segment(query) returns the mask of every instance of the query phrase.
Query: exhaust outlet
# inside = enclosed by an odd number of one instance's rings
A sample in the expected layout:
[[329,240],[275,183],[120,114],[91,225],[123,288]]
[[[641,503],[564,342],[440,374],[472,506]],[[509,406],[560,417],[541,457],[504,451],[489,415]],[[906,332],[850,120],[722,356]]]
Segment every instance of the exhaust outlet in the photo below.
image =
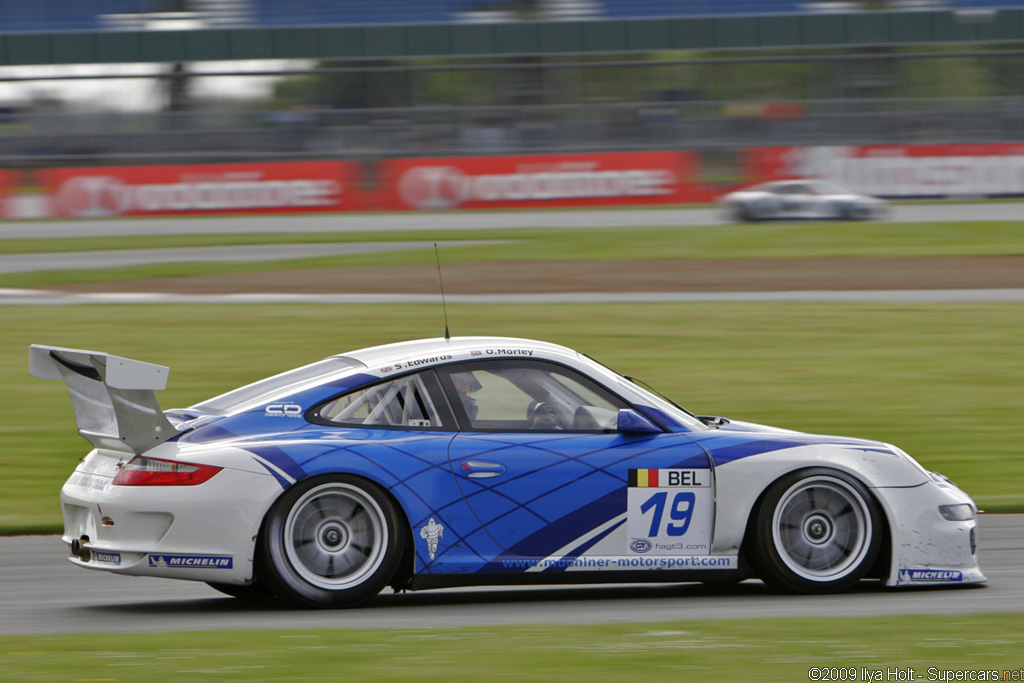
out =
[[71,542],[71,547],[70,552],[72,556],[77,557],[87,563],[91,557],[91,551],[84,545],[90,541],[88,535],[84,535],[77,539],[73,539]]

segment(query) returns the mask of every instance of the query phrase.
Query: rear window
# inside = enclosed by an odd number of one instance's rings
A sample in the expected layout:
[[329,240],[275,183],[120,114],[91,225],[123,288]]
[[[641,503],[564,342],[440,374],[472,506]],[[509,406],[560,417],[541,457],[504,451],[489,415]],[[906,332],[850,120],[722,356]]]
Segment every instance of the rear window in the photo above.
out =
[[373,426],[403,428],[439,428],[445,426],[424,381],[424,375],[420,373],[359,389],[343,396],[321,407],[317,414],[322,419],[333,424],[368,427]]
[[212,414],[225,415],[249,408],[285,395],[314,379],[336,373],[345,369],[358,367],[351,361],[343,358],[333,357],[258,381],[208,400],[191,408]]

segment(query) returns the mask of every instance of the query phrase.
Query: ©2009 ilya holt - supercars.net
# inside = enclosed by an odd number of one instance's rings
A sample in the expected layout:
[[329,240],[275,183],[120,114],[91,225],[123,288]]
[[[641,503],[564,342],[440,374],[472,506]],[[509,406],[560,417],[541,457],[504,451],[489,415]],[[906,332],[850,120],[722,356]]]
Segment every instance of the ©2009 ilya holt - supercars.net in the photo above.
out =
[[182,409],[162,411],[153,393],[167,385],[168,368],[99,352],[34,345],[29,358],[36,377],[64,379],[70,393],[80,432],[93,446],[63,487],[64,538],[73,564],[123,574],[197,580],[237,597],[271,597],[312,606],[351,606],[390,586],[397,590],[466,585],[762,580],[780,591],[811,593],[842,591],[867,578],[892,586],[963,585],[985,582],[977,562],[976,507],[967,494],[893,445],[870,440],[814,435],[715,417],[696,416],[572,349],[532,340],[485,337],[419,340],[339,354]]

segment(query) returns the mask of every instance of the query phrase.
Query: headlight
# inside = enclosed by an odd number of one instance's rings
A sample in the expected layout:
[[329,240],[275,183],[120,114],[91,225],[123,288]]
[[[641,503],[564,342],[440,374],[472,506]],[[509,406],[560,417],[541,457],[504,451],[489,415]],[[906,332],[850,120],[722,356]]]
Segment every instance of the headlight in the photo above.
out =
[[975,518],[975,511],[973,506],[969,504],[955,504],[951,505],[942,505],[938,508],[941,515],[948,521],[967,521]]

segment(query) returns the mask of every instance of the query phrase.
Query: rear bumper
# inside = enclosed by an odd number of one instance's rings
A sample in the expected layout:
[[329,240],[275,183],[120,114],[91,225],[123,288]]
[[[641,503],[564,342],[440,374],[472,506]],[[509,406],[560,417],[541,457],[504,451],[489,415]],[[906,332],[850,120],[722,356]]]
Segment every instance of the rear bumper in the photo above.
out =
[[281,485],[271,476],[225,469],[206,482],[196,486],[113,486],[111,477],[75,472],[62,488],[61,497],[64,526],[63,541],[68,544],[71,562],[81,567],[130,575],[161,577],[222,583],[244,584],[252,580],[255,541],[267,510],[282,491]]

